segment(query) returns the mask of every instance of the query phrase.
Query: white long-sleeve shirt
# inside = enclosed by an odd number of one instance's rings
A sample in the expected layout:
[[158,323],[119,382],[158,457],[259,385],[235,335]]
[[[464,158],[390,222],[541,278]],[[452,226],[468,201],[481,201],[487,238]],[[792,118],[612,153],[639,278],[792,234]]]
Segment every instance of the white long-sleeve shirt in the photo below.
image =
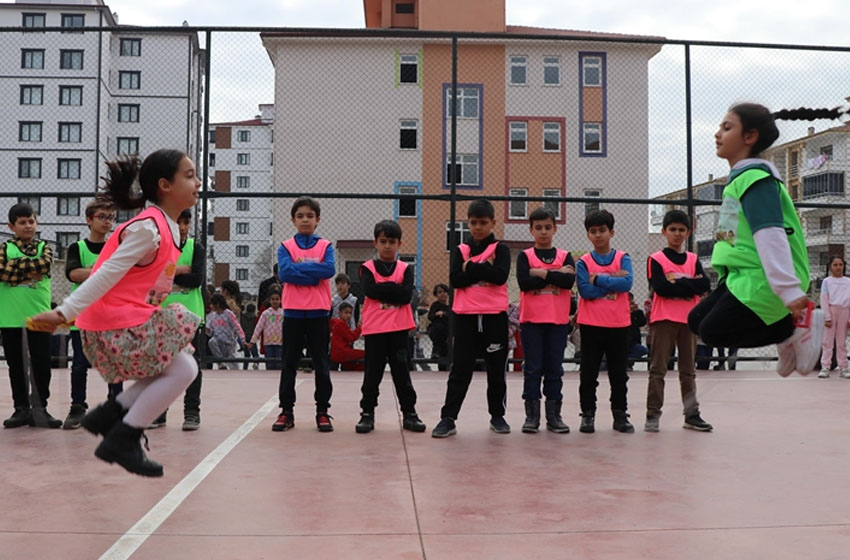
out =
[[821,288],[820,303],[824,312],[825,320],[831,320],[830,305],[847,308],[850,307],[850,278],[843,276],[839,277],[829,276],[823,280]]

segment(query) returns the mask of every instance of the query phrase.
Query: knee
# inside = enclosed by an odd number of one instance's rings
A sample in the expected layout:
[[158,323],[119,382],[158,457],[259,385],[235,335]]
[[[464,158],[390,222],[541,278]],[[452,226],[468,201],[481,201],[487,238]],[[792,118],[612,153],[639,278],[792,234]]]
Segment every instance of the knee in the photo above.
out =
[[172,365],[173,374],[181,379],[187,386],[193,382],[198,373],[198,365],[192,356],[186,352],[180,352],[173,358]]

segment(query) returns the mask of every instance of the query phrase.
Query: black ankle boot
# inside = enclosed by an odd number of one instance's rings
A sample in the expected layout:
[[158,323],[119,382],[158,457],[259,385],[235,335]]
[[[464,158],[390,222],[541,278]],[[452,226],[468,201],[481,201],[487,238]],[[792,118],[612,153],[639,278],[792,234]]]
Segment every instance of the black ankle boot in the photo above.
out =
[[361,412],[360,421],[356,424],[355,429],[356,433],[366,433],[371,432],[374,428],[374,413]]
[[613,421],[613,429],[620,432],[625,433],[634,433],[634,426],[630,423],[628,419],[629,415],[625,411],[617,410],[613,410],[612,412],[614,420]]
[[426,425],[422,421],[416,412],[411,412],[407,413],[403,413],[403,429],[410,431],[417,432],[424,432],[426,429]]
[[16,428],[28,425],[33,425],[31,409],[28,407],[15,407],[13,414],[8,418],[3,421],[4,428]]
[[569,433],[570,429],[569,426],[564,423],[561,416],[562,401],[547,400],[545,404],[546,414],[547,430],[557,433]]
[[522,433],[537,433],[539,428],[540,420],[540,399],[534,399],[532,400],[525,400],[525,408],[526,418],[522,428]]
[[117,422],[118,424],[123,418],[127,411],[122,405],[115,400],[111,399],[104,402],[87,412],[81,421],[81,426],[92,434],[106,436]]
[[162,465],[147,458],[142,448],[140,438],[145,437],[145,445],[147,449],[147,439],[142,428],[135,428],[119,421],[109,432],[94,452],[97,457],[109,463],[116,462],[130,472],[149,477],[163,477],[163,469]]
[[580,432],[585,433],[595,433],[595,411],[586,411],[581,414],[582,418],[580,426]]

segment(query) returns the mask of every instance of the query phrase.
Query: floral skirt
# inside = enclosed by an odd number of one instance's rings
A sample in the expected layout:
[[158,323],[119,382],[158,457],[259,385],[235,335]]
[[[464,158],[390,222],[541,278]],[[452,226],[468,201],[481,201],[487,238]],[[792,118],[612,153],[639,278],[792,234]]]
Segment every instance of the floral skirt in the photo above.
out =
[[193,353],[194,349],[191,343],[201,322],[201,318],[190,312],[183,305],[173,304],[167,307],[156,309],[147,322],[139,326],[120,329],[100,331],[82,331],[83,352],[88,359],[98,370],[107,383],[117,383],[132,379],[139,379],[158,375],[170,364],[177,353],[183,351]]

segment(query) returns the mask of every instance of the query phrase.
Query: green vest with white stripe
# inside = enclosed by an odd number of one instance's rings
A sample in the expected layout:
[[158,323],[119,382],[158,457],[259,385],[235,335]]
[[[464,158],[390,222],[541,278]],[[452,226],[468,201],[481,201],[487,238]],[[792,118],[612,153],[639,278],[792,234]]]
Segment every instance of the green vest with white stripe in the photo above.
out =
[[[51,300],[51,281],[49,275],[45,275],[41,280],[35,281],[30,280],[14,286],[4,282],[0,282],[0,305],[3,309],[0,313],[0,327],[9,327],[20,328],[24,326],[27,318],[33,315],[50,310]],[[35,257],[31,257],[22,253],[16,244],[6,241],[6,260],[25,258],[41,258],[45,245],[45,241],[39,241],[37,248],[37,253]]]

